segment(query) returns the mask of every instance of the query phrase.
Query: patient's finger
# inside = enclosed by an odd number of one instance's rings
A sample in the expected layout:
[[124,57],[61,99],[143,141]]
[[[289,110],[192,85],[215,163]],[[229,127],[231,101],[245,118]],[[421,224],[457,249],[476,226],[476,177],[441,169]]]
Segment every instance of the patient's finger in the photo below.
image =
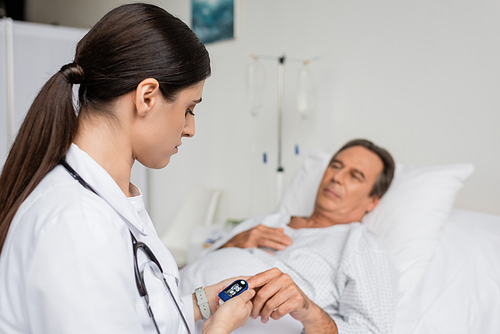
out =
[[258,246],[260,247],[264,247],[277,250],[283,250],[285,249],[292,244],[292,239],[281,232],[278,231],[277,233],[268,233],[261,236],[258,241]]
[[261,317],[270,317],[275,320],[279,319],[295,310],[300,309],[304,304],[304,300],[302,294],[297,290],[295,285],[291,286],[291,285],[285,289],[281,289],[281,291],[273,297],[271,301],[267,303],[263,311],[261,311]]
[[278,309],[283,306],[282,305],[284,301],[283,299],[283,295],[279,292],[276,293],[276,294],[272,296],[269,300],[268,299],[260,310],[259,314],[263,323],[267,323],[273,312],[278,311]]
[[[254,298],[253,303],[252,313],[251,315],[254,319],[261,315],[262,310],[273,296],[278,293],[281,288],[282,283],[280,281],[280,277],[284,276],[278,268],[274,268],[259,274],[253,277],[248,280],[249,286],[253,288],[261,287]],[[276,298],[275,303],[271,305],[266,308],[272,310],[280,304],[276,304]]]
[[286,304],[282,304],[284,305],[281,305],[272,312],[270,316],[273,320],[277,320],[280,319],[286,315],[293,311],[293,309],[290,305]]
[[265,271],[248,278],[247,281],[249,285],[249,287],[253,288],[257,288],[262,286],[274,278],[277,277],[283,273],[278,269],[276,268],[272,268],[270,269]]
[[[270,281],[270,282],[260,289],[259,294],[261,298],[267,300],[263,304],[259,311],[259,314],[263,323],[267,323],[268,319],[274,314],[273,318],[277,319],[290,312],[300,305],[302,298],[298,291],[296,286],[287,274],[283,274],[278,277]],[[252,311],[253,316],[256,312],[260,305],[261,300],[256,297],[254,300],[254,307]]]
[[259,243],[259,247],[264,247],[276,250],[282,250],[286,249],[287,245],[281,243],[271,239],[261,239]]
[[[271,291],[268,289],[265,291],[261,288],[257,293],[253,300],[251,315],[252,318],[255,319],[262,315],[263,310],[270,301],[271,298],[278,292],[277,290],[273,291]],[[269,305],[268,309],[271,308]],[[271,312],[273,309],[272,307]],[[274,302],[273,305],[275,305]]]
[[278,268],[274,268],[259,274],[247,280],[249,285],[253,288],[261,287],[254,298],[251,316],[254,319],[261,315],[262,322],[266,323],[270,317],[277,320],[286,314],[293,312],[292,316],[297,319],[296,316],[300,317],[300,312],[306,311],[309,307],[309,301],[307,297],[293,281],[289,275],[282,273]]
[[285,234],[283,228],[271,228],[263,226],[267,229],[260,231],[264,233],[260,241],[264,244],[258,245],[260,246],[272,248],[282,250],[291,245],[293,241],[290,237]]

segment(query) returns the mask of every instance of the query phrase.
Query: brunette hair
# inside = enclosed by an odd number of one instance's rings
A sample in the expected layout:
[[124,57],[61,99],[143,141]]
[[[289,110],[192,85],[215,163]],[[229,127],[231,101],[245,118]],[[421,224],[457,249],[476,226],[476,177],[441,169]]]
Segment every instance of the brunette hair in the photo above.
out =
[[364,139],[355,139],[348,142],[341,147],[335,154],[331,159],[330,163],[337,157],[339,153],[351,147],[357,146],[361,146],[369,150],[377,155],[381,160],[384,166],[383,171],[379,174],[369,195],[371,197],[382,197],[388,189],[393,179],[395,168],[395,163],[390,153],[386,150],[376,145],[372,142],[368,140]]
[[[41,181],[48,172],[54,168],[65,155],[75,135],[78,125],[78,117],[94,112],[107,113],[108,107],[115,99],[136,89],[140,82],[148,78],[154,78],[158,81],[161,92],[167,100],[174,101],[182,89],[189,87],[209,77],[211,73],[209,56],[207,50],[187,25],[161,8],[150,4],[136,3],[121,6],[109,12],[87,33],[77,45],[74,62],[64,66],[46,82],[32,104],[14,142],[4,166],[0,179],[0,253],[3,246],[11,222],[20,205]],[[80,84],[78,95],[78,112],[73,105],[72,90],[73,84]]]

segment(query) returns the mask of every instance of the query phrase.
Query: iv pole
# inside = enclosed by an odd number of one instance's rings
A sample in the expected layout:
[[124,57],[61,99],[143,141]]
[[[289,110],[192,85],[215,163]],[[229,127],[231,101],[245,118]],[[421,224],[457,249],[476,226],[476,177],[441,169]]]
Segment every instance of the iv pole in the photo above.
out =
[[282,165],[282,134],[283,118],[284,96],[284,67],[286,58],[284,54],[278,58],[278,163],[276,173],[276,203],[278,203],[281,198],[283,189],[283,181],[284,169]]
[[[276,204],[278,204],[281,198],[283,189],[283,182],[284,168],[282,164],[282,150],[283,136],[282,132],[283,124],[284,98],[284,69],[286,61],[302,63],[306,65],[318,59],[318,56],[312,59],[302,60],[303,59],[288,58],[283,54],[277,58],[278,62],[278,129],[277,138],[278,148],[277,146],[278,154],[278,159],[276,173]],[[276,57],[264,55],[254,55],[252,54],[249,56],[255,60],[261,59],[276,60]]]

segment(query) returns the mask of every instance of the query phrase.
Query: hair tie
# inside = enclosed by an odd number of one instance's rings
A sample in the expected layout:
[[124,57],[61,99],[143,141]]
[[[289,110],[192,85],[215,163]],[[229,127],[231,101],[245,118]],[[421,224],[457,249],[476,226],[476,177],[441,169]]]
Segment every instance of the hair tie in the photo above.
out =
[[82,68],[77,64],[74,62],[65,65],[61,67],[60,71],[64,76],[69,84],[79,84],[83,83],[85,77],[84,76],[84,72]]

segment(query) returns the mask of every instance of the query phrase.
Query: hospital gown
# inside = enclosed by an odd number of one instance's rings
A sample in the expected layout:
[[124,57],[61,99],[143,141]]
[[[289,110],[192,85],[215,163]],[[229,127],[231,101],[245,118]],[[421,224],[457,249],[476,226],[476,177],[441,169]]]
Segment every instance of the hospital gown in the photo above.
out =
[[390,255],[376,235],[359,223],[339,224],[324,228],[308,228],[294,229],[287,226],[291,217],[283,214],[274,214],[268,216],[247,220],[235,228],[225,237],[217,242],[204,252],[205,254],[215,250],[224,244],[235,235],[261,224],[271,227],[283,228],[286,234],[293,239],[293,244],[282,251],[274,251],[272,255],[260,249],[252,248],[246,249],[271,267],[277,267],[283,272],[289,274],[293,280],[307,296],[333,318],[341,334],[360,333],[392,333],[398,295],[397,288],[397,274]]

